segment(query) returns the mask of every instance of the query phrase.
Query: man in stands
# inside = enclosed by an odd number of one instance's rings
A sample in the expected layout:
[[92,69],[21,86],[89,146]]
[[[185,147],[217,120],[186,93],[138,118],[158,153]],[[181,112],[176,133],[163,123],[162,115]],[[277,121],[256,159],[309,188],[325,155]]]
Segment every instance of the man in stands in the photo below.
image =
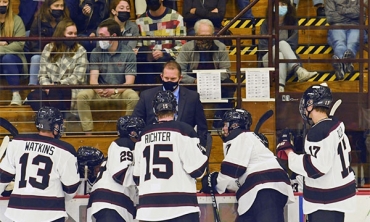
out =
[[[90,85],[105,85],[134,84],[136,73],[136,59],[134,53],[130,47],[117,40],[99,40],[99,46],[94,49],[90,57]],[[83,130],[89,135],[93,129],[93,122],[91,110],[91,104],[95,102],[106,102],[114,100],[126,105],[126,114],[131,114],[139,98],[137,93],[133,90],[129,88],[107,88],[99,89],[95,88],[80,91],[77,96],[77,107]],[[121,29],[117,22],[112,19],[107,19],[100,24],[97,31],[99,37],[121,36]]]
[[[175,59],[177,52],[182,47],[182,40],[172,40],[147,40],[139,41],[138,45],[139,47],[137,52],[138,72],[135,83],[148,84],[156,83],[159,77],[160,72],[162,71],[163,63]],[[137,19],[136,23],[139,27],[141,36],[186,36],[186,29],[183,21],[183,17],[176,11],[163,5],[163,0],[146,0],[148,10]]]
[[[234,83],[230,78],[230,63],[228,51],[223,43],[217,40],[207,39],[203,39],[201,40],[196,40],[190,41],[184,44],[176,60],[180,65],[183,76],[181,80],[182,83],[197,83],[196,73],[192,73],[193,70],[216,69],[226,69],[227,73],[221,73],[221,83]],[[219,128],[218,124],[226,110],[228,110],[233,107],[232,99],[235,91],[235,87],[222,87],[221,92],[222,98],[229,99],[231,100],[227,103],[216,104],[217,110],[214,115],[215,120],[213,123],[213,128]],[[212,22],[207,19],[201,19],[196,22],[194,26],[196,36],[212,36],[214,32],[214,27]]]

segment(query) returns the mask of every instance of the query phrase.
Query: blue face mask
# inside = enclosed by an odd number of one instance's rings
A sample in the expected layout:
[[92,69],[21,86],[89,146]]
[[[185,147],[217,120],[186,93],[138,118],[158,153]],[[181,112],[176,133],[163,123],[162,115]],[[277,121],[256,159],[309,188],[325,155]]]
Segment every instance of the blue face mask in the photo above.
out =
[[279,6],[279,16],[285,16],[287,12],[288,11],[287,6]]

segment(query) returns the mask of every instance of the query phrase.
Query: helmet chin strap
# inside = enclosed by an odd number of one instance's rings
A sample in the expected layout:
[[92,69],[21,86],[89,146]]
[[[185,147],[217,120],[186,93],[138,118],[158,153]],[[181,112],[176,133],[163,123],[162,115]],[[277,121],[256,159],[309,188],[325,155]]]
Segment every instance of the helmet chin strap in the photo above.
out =
[[313,107],[311,111],[308,111],[306,107],[306,110],[308,114],[307,116],[306,114],[306,119],[308,120],[306,120],[309,125],[312,126],[314,125],[314,123],[312,119],[312,118],[309,117],[312,111],[313,111]]

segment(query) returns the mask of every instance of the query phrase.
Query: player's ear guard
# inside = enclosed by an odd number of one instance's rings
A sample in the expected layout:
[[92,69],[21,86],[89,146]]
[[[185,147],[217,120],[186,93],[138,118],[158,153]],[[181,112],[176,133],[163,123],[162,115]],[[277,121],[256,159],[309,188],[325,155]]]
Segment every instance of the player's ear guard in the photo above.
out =
[[201,183],[202,181],[202,187],[201,192],[210,194],[212,190],[214,192],[212,193],[217,193],[216,189],[215,188],[217,184],[217,182],[218,172],[213,172],[209,174],[207,174],[203,177]]
[[277,147],[276,150],[276,154],[278,158],[283,160],[287,160],[288,158],[284,150],[291,149],[294,151],[294,145],[293,140],[294,142],[294,137],[290,129],[284,129],[278,141]]

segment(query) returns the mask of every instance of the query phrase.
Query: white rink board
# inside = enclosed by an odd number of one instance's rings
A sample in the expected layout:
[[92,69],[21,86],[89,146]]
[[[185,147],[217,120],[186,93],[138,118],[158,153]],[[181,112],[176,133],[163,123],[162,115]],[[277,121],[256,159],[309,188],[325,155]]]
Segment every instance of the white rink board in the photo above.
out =
[[[370,222],[370,192],[359,192],[356,196],[357,202],[357,211],[346,215],[345,222]],[[86,208],[88,201],[88,196],[78,196],[66,204],[66,205],[69,216],[67,222],[86,222]],[[228,195],[218,195],[216,197],[219,208],[221,220],[224,222],[231,222],[235,221],[236,215],[236,199],[234,195],[226,194]],[[302,196],[297,194],[295,203],[288,205],[285,210],[286,218],[287,218],[286,222],[304,222],[304,217],[302,214]],[[198,201],[201,208],[201,222],[214,222],[212,205],[212,201],[210,195],[198,194]],[[3,222],[13,222],[4,216],[4,215],[8,202],[8,198],[0,198],[0,221]]]

